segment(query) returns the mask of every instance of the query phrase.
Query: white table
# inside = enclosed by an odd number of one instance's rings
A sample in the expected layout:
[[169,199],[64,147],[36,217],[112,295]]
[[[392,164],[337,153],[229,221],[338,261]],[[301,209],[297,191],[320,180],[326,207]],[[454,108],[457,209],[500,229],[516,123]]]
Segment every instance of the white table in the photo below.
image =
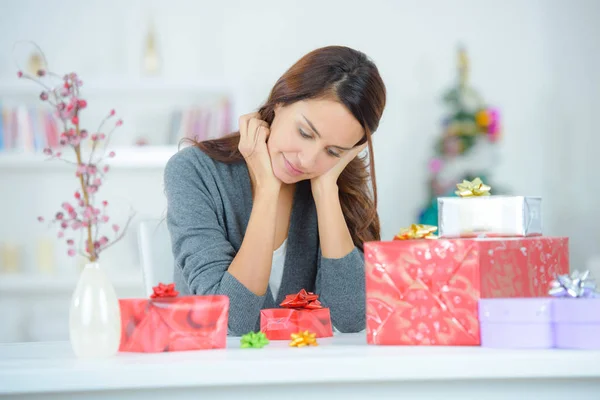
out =
[[228,349],[154,354],[122,353],[111,359],[99,360],[81,360],[75,359],[67,342],[8,344],[0,345],[0,397],[58,399],[74,398],[157,399],[322,399],[561,399],[600,399],[600,352],[552,350],[497,350],[474,347],[390,347],[365,345],[364,333],[318,340],[320,346],[312,348],[289,348],[286,342],[274,342],[262,349],[239,349],[239,338],[229,338]]

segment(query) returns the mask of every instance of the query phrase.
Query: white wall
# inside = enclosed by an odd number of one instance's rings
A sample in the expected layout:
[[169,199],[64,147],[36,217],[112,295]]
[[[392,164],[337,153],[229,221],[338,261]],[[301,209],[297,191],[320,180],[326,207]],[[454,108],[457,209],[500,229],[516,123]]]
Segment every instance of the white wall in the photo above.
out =
[[[388,89],[388,106],[374,141],[383,236],[390,239],[399,228],[413,223],[426,195],[426,165],[443,111],[439,99],[454,77],[455,49],[459,41],[467,45],[472,62],[472,81],[489,102],[500,107],[504,118],[504,137],[501,144],[502,163],[498,165],[496,179],[517,194],[543,195],[546,233],[572,236],[572,266],[579,269],[591,255],[600,253],[599,216],[595,209],[600,193],[600,185],[594,168],[600,142],[596,129],[596,116],[600,107],[600,2],[592,0],[553,1],[519,0],[326,1],[202,1],[182,0],[160,1],[131,1],[23,0],[2,2],[0,17],[0,80],[13,79],[15,71],[9,51],[16,39],[33,39],[42,46],[56,71],[74,70],[88,79],[138,76],[143,36],[151,15],[156,25],[164,62],[163,79],[225,82],[236,89],[240,113],[253,110],[265,99],[273,83],[298,57],[317,47],[330,44],[343,44],[363,50],[377,62]],[[164,199],[160,198],[161,172],[151,172],[145,179],[123,176],[118,181],[127,194],[134,190],[138,197],[152,196],[155,215],[163,212]],[[28,219],[36,203],[23,199],[14,211],[0,202],[0,222],[12,215],[13,221]],[[12,232],[12,224],[0,226],[0,238]]]

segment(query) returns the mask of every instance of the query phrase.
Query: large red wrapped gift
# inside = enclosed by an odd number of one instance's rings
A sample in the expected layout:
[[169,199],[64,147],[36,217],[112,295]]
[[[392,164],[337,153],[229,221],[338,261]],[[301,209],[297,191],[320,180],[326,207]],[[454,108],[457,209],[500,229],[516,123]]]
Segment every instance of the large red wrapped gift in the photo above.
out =
[[121,341],[119,350],[123,352],[160,352],[225,348],[227,335],[229,304],[229,297],[220,295],[208,296],[186,296],[176,297],[178,293],[174,288],[174,284],[167,285],[159,284],[155,289],[150,299],[119,299],[122,325]]
[[261,310],[260,321],[261,330],[269,340],[290,340],[291,334],[301,331],[309,331],[316,334],[317,338],[331,337],[333,334],[329,308],[323,308],[318,300],[318,295],[302,289],[299,293],[288,295],[280,305],[282,308],[267,309]]
[[548,285],[555,275],[569,273],[568,238],[558,237],[533,237],[525,238],[406,240],[365,243],[367,322],[367,340],[368,344],[393,345],[480,345],[478,313],[478,299],[483,298],[508,297],[545,297]]

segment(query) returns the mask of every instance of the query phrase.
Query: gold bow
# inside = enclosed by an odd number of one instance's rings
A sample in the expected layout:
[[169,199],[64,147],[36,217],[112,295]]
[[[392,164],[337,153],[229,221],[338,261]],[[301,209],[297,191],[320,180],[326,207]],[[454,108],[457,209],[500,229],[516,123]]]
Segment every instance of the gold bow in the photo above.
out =
[[490,195],[491,186],[485,185],[479,177],[476,177],[473,181],[463,180],[463,182],[456,185],[458,189],[455,193],[461,197],[486,196]]
[[408,228],[402,228],[398,234],[394,238],[394,240],[400,240],[423,239],[437,239],[437,236],[433,234],[438,229],[436,226],[417,224],[413,224]]
[[302,332],[294,333],[291,334],[291,341],[289,345],[292,347],[317,346],[316,335],[315,333],[312,333],[307,330]]

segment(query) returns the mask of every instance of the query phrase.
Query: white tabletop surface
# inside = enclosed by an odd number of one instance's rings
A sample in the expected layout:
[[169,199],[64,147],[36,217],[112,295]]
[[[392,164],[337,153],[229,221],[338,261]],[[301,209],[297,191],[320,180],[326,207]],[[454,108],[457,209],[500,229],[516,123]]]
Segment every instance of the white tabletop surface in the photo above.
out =
[[162,388],[284,384],[298,382],[298,370],[304,383],[340,382],[365,382],[443,380],[468,379],[468,380],[558,378],[585,378],[600,379],[600,352],[559,350],[500,350],[475,347],[424,347],[378,346],[366,345],[365,334],[343,334],[327,339],[319,339],[319,346],[308,348],[290,348],[287,341],[273,341],[264,349],[239,349],[239,338],[228,338],[228,349],[149,354],[135,353],[120,353],[112,358],[100,360],[75,359],[68,342],[0,344],[0,394],[59,392],[90,390],[121,390],[131,388]]

